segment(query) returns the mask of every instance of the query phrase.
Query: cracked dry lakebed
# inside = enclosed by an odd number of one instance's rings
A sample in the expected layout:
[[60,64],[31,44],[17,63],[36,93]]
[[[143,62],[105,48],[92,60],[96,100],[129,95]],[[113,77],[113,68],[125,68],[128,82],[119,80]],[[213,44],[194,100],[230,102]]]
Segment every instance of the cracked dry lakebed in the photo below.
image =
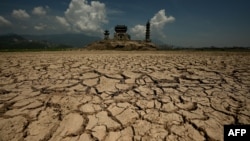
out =
[[164,140],[173,141],[178,140],[182,141],[223,140],[223,125],[234,124],[250,124],[250,54],[242,52],[193,52],[189,51],[163,52],[159,51],[149,52],[83,51],[69,51],[67,52],[44,52],[0,53],[0,141],[106,141],[127,140],[142,141]]

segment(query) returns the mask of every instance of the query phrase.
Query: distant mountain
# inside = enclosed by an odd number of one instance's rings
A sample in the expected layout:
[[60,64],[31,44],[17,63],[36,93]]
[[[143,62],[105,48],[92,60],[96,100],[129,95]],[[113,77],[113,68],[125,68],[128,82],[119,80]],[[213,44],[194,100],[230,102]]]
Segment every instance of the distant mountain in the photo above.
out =
[[156,38],[152,38],[151,41],[152,42],[158,46],[163,45],[167,44],[165,43],[167,42],[163,42],[163,41]]
[[26,39],[19,35],[15,34],[7,34],[5,35],[0,35],[0,43],[9,42],[26,41]]
[[46,41],[32,40],[27,39],[22,36],[15,34],[8,34],[4,35],[0,35],[0,51],[24,51],[28,50],[30,51],[35,50],[33,51],[46,50],[62,50],[70,48],[72,48],[72,46],[65,45],[63,44],[59,44],[51,43]]
[[95,41],[101,40],[101,38],[99,37],[92,36],[88,36],[84,34],[50,34],[48,35],[21,35],[25,38],[29,40],[36,40],[49,42],[57,44],[62,44],[77,47],[84,47],[86,45],[91,43]]

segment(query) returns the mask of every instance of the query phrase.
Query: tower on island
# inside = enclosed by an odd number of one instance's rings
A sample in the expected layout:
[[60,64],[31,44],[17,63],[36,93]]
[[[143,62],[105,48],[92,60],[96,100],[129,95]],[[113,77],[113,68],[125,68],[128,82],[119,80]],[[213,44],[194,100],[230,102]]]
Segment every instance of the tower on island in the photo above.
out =
[[146,29],[145,40],[147,42],[151,42],[150,35],[150,22],[148,21],[146,25]]
[[115,29],[116,33],[114,33],[114,40],[121,40],[125,41],[130,40],[130,35],[126,33],[127,31],[127,26],[123,25],[119,25],[115,26]]
[[109,34],[110,34],[108,30],[105,30],[104,33],[104,40],[108,40],[109,38]]
[[[114,37],[109,37],[110,32],[108,30],[104,30],[103,34],[104,36],[103,40],[101,41],[97,41],[87,46],[86,49],[93,50],[128,50],[126,51],[133,50],[158,50],[157,46],[151,41],[150,36],[150,21],[147,21],[145,26],[142,26],[144,29],[145,35],[144,35],[143,39],[139,39],[135,40],[131,39],[130,35],[128,33],[128,27],[125,25],[116,25],[114,28]],[[141,33],[140,31],[137,32]],[[138,34],[136,33],[135,33],[136,35]]]

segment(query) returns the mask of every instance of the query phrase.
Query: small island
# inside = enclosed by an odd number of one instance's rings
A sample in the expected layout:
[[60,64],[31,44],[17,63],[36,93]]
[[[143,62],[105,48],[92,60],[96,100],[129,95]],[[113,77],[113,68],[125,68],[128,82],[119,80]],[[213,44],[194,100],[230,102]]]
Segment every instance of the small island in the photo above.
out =
[[115,29],[115,31],[113,39],[110,39],[109,36],[110,34],[108,30],[105,30],[104,33],[104,39],[100,41],[94,42],[86,46],[85,49],[90,50],[158,50],[157,46],[153,43],[151,42],[150,35],[150,23],[149,20],[146,24],[146,27],[145,40],[132,40],[130,35],[127,33],[127,29],[128,29],[126,25],[116,25],[114,29]]

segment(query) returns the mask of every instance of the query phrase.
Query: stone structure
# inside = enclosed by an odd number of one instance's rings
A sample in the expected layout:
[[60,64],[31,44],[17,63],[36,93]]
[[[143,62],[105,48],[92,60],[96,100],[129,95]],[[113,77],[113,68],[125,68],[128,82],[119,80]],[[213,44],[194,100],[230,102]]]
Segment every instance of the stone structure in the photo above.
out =
[[130,36],[127,32],[128,29],[126,25],[116,25],[114,29],[115,30],[114,37],[113,39],[109,39],[109,31],[107,30],[104,31],[104,40],[100,41],[94,42],[86,46],[85,49],[90,50],[152,50],[158,50],[157,46],[152,42],[151,43],[150,34],[150,23],[149,20],[146,24],[145,29],[146,30],[145,35],[145,40],[131,40]]
[[115,29],[116,33],[114,33],[114,40],[120,40],[125,41],[130,40],[130,35],[126,33],[127,31],[127,26],[123,25],[119,25],[115,26]]
[[105,30],[104,33],[104,40],[108,40],[109,38],[109,34],[110,34],[108,30]]
[[150,35],[150,22],[148,21],[146,25],[146,29],[145,40],[147,42],[151,42]]

